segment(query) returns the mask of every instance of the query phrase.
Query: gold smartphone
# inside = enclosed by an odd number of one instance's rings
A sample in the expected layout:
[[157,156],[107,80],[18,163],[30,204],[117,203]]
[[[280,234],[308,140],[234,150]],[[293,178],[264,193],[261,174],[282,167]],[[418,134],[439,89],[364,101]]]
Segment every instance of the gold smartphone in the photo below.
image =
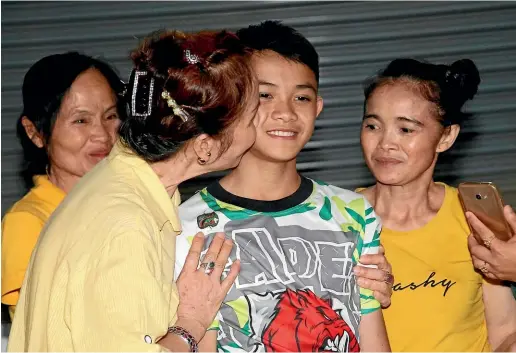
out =
[[504,205],[500,193],[494,184],[489,182],[466,182],[459,184],[458,189],[460,199],[464,212],[470,211],[491,230],[496,237],[501,240],[506,241],[510,239],[512,235],[511,230],[505,218],[503,210]]

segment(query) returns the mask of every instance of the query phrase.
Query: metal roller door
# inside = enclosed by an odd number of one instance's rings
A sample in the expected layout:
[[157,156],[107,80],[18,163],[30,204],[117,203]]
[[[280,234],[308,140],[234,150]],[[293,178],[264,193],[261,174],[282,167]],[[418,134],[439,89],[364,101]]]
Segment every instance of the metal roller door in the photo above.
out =
[[[476,99],[466,108],[476,115],[464,128],[459,142],[451,152],[444,155],[438,167],[437,179],[455,184],[462,180],[487,180],[496,182],[501,188],[507,202],[516,203],[516,60],[516,2],[231,2],[132,2],[2,2],[2,102],[1,137],[2,177],[1,181],[2,215],[25,191],[19,173],[21,150],[15,134],[15,122],[21,110],[21,86],[24,74],[32,63],[45,55],[70,50],[76,50],[103,57],[116,66],[123,78],[127,79],[130,68],[127,52],[137,44],[137,39],[158,28],[175,28],[188,31],[223,28],[235,29],[267,19],[278,19],[292,25],[309,38],[319,51],[321,66],[321,92],[325,100],[324,112],[317,122],[314,136],[299,157],[299,170],[308,175],[348,188],[369,184],[373,181],[363,161],[358,140],[362,105],[361,82],[396,57],[415,57],[438,62],[449,62],[464,57],[473,59],[479,67],[483,81]],[[221,173],[187,182],[181,188],[185,198]]]

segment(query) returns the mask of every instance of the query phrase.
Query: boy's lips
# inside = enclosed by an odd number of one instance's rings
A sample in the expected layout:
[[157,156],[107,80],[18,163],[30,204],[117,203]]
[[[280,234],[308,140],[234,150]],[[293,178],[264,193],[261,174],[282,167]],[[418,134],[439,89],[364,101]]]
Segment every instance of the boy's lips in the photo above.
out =
[[299,132],[293,129],[277,128],[272,128],[274,129],[269,129],[266,131],[267,135],[273,138],[284,139],[295,139]]

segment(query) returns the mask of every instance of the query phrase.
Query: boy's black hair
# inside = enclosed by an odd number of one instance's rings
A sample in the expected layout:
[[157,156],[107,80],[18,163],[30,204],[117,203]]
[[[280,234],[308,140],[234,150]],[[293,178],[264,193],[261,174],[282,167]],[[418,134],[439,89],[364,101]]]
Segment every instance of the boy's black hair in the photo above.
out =
[[301,63],[309,67],[314,74],[316,78],[317,83],[319,83],[319,56],[313,45],[301,34],[292,27],[285,25],[278,21],[267,20],[257,25],[251,25],[236,32],[237,36],[250,48],[257,51],[270,50],[275,52],[289,60]]

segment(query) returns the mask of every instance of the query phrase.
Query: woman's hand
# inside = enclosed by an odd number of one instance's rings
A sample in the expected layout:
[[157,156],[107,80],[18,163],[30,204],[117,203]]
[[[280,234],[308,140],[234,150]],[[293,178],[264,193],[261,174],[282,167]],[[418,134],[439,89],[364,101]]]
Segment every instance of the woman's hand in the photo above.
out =
[[394,278],[391,273],[392,269],[390,264],[385,257],[385,252],[383,246],[380,245],[379,254],[370,254],[361,256],[359,262],[364,265],[377,265],[378,268],[369,268],[358,265],[354,267],[354,274],[358,277],[357,282],[360,287],[372,290],[374,296],[380,303],[383,309],[389,307],[391,303],[392,289]]
[[[198,267],[200,255],[203,249],[204,237],[203,233],[198,233],[194,238],[183,268],[178,278],[177,283],[180,299],[177,314],[178,320],[177,324],[185,328],[200,342],[207,329],[212,323],[220,307],[223,300],[233,284],[240,269],[239,259],[233,263],[226,278],[222,280],[221,276],[228,260],[233,244],[231,240],[225,238],[224,233],[217,233],[203,259],[203,263]],[[210,262],[214,262],[214,268],[210,270]]]
[[[492,231],[488,228],[471,212],[466,212],[467,219],[473,234],[468,237],[468,245],[472,258],[474,267],[480,270],[486,278],[500,280],[506,280],[516,282],[516,214],[509,205],[504,207],[504,214],[513,234],[512,238],[505,242],[495,237]],[[484,244],[480,244],[476,239],[481,239]]]

